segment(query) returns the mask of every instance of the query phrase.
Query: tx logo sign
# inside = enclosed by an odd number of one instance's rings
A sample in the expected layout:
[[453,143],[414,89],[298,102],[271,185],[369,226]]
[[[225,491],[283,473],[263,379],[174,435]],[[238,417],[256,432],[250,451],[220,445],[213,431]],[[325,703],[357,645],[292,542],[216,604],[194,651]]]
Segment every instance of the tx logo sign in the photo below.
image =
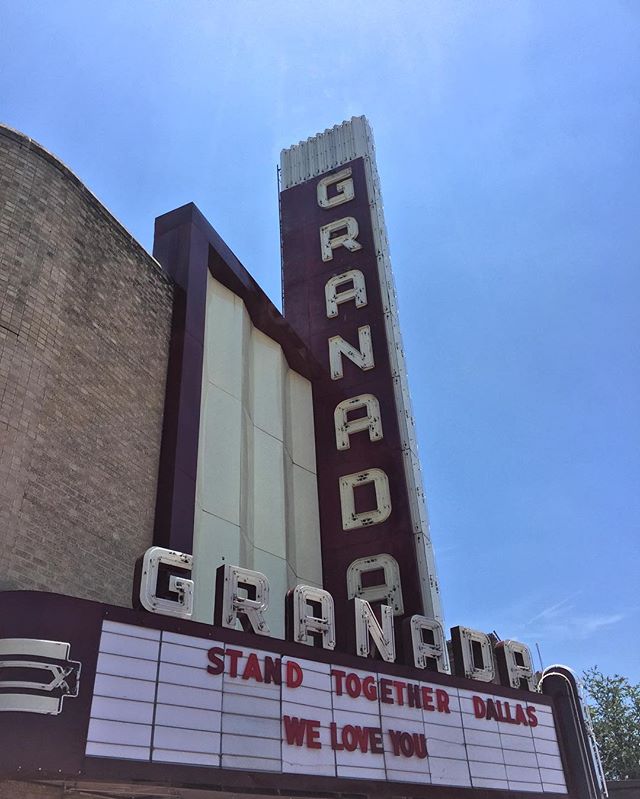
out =
[[22,638],[0,639],[0,711],[27,712],[54,715],[61,713],[64,697],[77,697],[79,689],[80,662],[69,660],[70,643]]

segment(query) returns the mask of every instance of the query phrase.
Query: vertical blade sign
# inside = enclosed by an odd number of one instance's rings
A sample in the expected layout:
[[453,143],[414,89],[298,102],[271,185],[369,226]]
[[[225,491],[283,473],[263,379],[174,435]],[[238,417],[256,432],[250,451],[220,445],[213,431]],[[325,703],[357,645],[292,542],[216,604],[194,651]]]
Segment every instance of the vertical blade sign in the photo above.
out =
[[[412,421],[371,133],[365,118],[360,116],[282,152],[280,207],[285,315],[326,370],[326,378],[313,384],[314,408],[324,587],[334,596],[337,616],[352,628],[354,615],[348,603],[355,597],[392,606],[396,622],[417,613],[442,621],[438,589]],[[338,647],[350,645],[353,636],[344,633]]]

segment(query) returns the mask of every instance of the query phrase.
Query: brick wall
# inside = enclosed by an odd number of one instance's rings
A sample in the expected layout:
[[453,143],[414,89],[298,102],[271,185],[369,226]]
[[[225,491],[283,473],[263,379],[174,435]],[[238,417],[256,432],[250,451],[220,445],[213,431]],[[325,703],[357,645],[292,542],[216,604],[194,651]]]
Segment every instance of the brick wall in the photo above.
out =
[[21,589],[46,590],[129,606],[134,560],[151,544],[169,341],[173,288],[159,266],[64,165],[27,137],[0,126],[0,546],[0,590]]

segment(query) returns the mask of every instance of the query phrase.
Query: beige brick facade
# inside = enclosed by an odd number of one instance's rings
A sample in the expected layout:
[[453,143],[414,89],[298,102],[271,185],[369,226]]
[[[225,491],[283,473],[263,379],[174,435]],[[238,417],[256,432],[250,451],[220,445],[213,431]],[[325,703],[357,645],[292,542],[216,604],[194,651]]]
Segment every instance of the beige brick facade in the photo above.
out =
[[0,590],[23,589],[45,590],[129,606],[135,559],[152,543],[155,498],[171,320],[173,286],[152,257],[135,241],[67,168],[27,137],[0,126],[0,542],[3,554],[0,569]]

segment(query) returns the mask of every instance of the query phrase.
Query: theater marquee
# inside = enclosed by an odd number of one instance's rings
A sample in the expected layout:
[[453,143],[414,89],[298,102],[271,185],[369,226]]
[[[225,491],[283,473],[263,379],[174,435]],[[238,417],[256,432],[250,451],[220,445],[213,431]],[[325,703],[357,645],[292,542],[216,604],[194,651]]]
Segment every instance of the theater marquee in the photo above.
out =
[[356,118],[282,153],[280,198],[285,316],[281,315],[192,203],[157,219],[154,254],[171,281],[174,303],[167,385],[153,542],[135,565],[133,610],[40,591],[0,592],[0,776],[4,779],[119,783],[118,796],[158,785],[230,793],[259,792],[303,797],[360,794],[438,799],[556,794],[576,799],[600,799],[604,785],[592,736],[573,675],[561,666],[536,676],[527,646],[462,626],[445,631],[416,445],[371,132],[365,118]]
[[[327,790],[337,778],[410,783],[423,786],[487,787],[529,792],[566,794],[568,789],[551,698],[383,663],[365,664],[361,659],[230,630],[45,593],[17,592],[0,594],[1,634],[7,638],[3,651],[0,709],[11,711],[11,724],[2,726],[0,765],[3,773],[98,777],[119,774],[129,779],[163,779],[168,773],[187,784],[208,784],[219,779],[211,771],[285,775],[324,778]],[[45,651],[43,641],[16,636],[17,631],[47,635],[47,646],[65,646],[65,651]],[[41,703],[53,695],[66,696],[59,709]],[[41,675],[56,672],[56,685]],[[24,747],[24,740],[35,740],[36,746]]]

